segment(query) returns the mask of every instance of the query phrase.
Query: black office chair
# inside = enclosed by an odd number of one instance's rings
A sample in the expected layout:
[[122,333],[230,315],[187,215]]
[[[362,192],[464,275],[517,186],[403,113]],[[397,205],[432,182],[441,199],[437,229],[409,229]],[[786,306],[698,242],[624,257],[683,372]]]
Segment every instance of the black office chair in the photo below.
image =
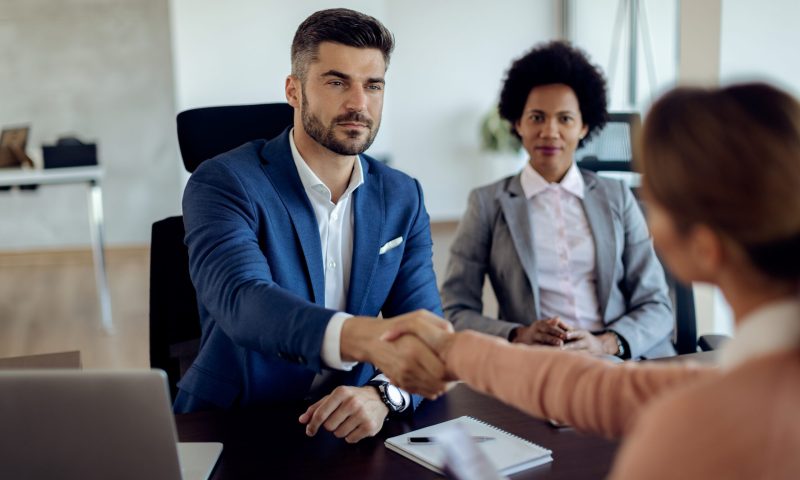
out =
[[[150,277],[150,367],[163,369],[167,373],[172,397],[177,393],[177,382],[189,367],[196,356],[199,348],[200,328],[196,294],[189,275],[188,260],[188,251],[184,243],[184,229],[182,216],[174,216],[155,222],[152,227]],[[274,138],[293,122],[294,109],[286,103],[199,108],[181,112],[177,117],[178,138],[184,165],[187,171],[193,172],[201,162],[253,140]]]
[[603,130],[575,152],[575,159],[580,167],[593,171],[631,172],[632,146],[633,139],[641,124],[640,114],[633,112],[614,112],[609,114],[607,123]]
[[[576,162],[579,167],[596,172],[623,172],[632,174],[632,140],[641,123],[639,114],[634,112],[609,113],[609,122],[602,132],[576,152]],[[675,329],[673,335],[673,344],[679,354],[693,353],[698,351],[698,346],[703,351],[716,349],[727,337],[723,335],[705,335],[698,338],[697,326],[693,291],[691,285],[685,285],[676,280],[665,267],[666,278],[673,306],[675,319]],[[638,200],[638,177],[632,176],[629,184]],[[641,209],[646,215],[646,205],[639,199]]]

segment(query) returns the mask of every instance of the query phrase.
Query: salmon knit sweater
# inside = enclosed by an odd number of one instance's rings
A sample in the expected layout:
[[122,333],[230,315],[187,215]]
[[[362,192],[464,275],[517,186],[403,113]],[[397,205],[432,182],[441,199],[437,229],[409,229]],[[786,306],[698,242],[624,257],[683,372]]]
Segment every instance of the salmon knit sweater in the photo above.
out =
[[712,367],[682,364],[640,363],[613,364],[582,354],[511,344],[493,337],[468,331],[458,334],[446,357],[447,368],[476,390],[492,395],[537,417],[554,419],[574,426],[578,429],[610,437],[626,437],[609,476],[614,479],[757,479],[800,479],[800,349],[757,356],[729,371],[722,371]]

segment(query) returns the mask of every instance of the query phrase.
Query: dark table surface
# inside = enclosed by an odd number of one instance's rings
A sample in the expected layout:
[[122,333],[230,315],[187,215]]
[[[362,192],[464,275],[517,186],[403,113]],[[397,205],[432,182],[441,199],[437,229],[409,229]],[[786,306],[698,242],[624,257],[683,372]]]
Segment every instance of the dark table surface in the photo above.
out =
[[383,442],[386,438],[464,415],[469,415],[552,450],[554,462],[513,475],[512,479],[602,479],[609,471],[618,443],[594,436],[581,434],[571,429],[558,429],[491,398],[475,392],[465,385],[459,385],[435,402],[424,402],[410,420],[390,420],[376,437],[351,445],[323,430],[314,438],[307,437],[297,419],[306,408],[305,404],[288,404],[265,409],[249,409],[227,412],[201,412],[176,416],[180,441],[218,441],[224,443],[224,449],[212,479],[255,478],[298,479],[319,478],[342,479],[432,479],[441,477],[384,447]]

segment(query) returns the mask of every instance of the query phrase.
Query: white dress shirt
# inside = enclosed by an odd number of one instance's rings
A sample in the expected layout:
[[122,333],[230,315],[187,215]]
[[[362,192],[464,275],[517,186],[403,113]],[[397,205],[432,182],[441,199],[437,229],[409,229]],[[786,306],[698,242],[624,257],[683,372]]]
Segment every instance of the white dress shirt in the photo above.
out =
[[724,369],[731,369],[753,358],[763,355],[788,350],[800,348],[800,297],[770,303],[758,309],[741,319],[738,323],[735,337],[723,344],[719,352],[719,366]]
[[577,166],[573,163],[560,183],[548,183],[528,162],[523,169],[521,176],[521,184],[528,202],[528,208],[536,261],[541,314],[546,318],[557,316],[575,328],[596,331],[604,329],[596,289],[597,278],[595,241],[582,204],[585,185]]
[[324,335],[321,356],[323,361],[329,368],[341,370],[351,370],[358,362],[342,362],[340,350],[340,337],[344,321],[351,316],[345,312],[352,260],[354,219],[352,205],[352,194],[363,182],[363,173],[360,159],[356,158],[348,187],[335,205],[331,199],[331,192],[306,163],[300,154],[293,139],[293,129],[289,136],[291,151],[300,179],[314,211],[319,231],[323,262],[325,293],[325,307],[339,312],[332,317],[328,324]]
[[[331,369],[349,371],[359,362],[343,362],[341,358],[340,344],[341,332],[345,321],[353,316],[345,312],[352,263],[354,218],[352,204],[352,194],[364,182],[362,166],[358,156],[355,161],[349,184],[344,193],[334,205],[329,189],[310,168],[300,154],[294,141],[292,129],[289,136],[292,156],[302,184],[314,211],[319,231],[325,278],[325,307],[338,311],[329,321],[324,334],[321,355],[323,363]],[[330,372],[323,371],[315,377],[310,390],[312,394],[324,393],[332,386],[328,383],[334,379]],[[404,410],[411,405],[410,393],[400,390],[404,400]],[[389,381],[383,374],[374,377],[375,380]]]

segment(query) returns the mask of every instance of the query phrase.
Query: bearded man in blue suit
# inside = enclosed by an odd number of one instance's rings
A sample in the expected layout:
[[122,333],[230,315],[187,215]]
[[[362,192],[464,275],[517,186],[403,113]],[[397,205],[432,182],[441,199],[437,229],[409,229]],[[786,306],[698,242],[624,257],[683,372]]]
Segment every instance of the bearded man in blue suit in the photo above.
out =
[[433,270],[429,220],[419,182],[362,154],[371,145],[380,124],[387,66],[393,46],[393,35],[376,19],[347,9],[332,9],[314,13],[299,26],[292,45],[292,73],[285,82],[286,99],[295,109],[293,125],[276,139],[250,142],[201,164],[187,184],[183,204],[191,276],[198,295],[202,332],[199,356],[179,383],[175,412],[257,405],[305,399],[312,404],[299,420],[313,436],[321,426],[352,443],[378,432],[387,415],[412,411],[422,398],[399,389],[410,390],[432,398],[444,391],[444,369],[436,354],[411,335],[389,343],[381,335],[400,324],[446,329]]

